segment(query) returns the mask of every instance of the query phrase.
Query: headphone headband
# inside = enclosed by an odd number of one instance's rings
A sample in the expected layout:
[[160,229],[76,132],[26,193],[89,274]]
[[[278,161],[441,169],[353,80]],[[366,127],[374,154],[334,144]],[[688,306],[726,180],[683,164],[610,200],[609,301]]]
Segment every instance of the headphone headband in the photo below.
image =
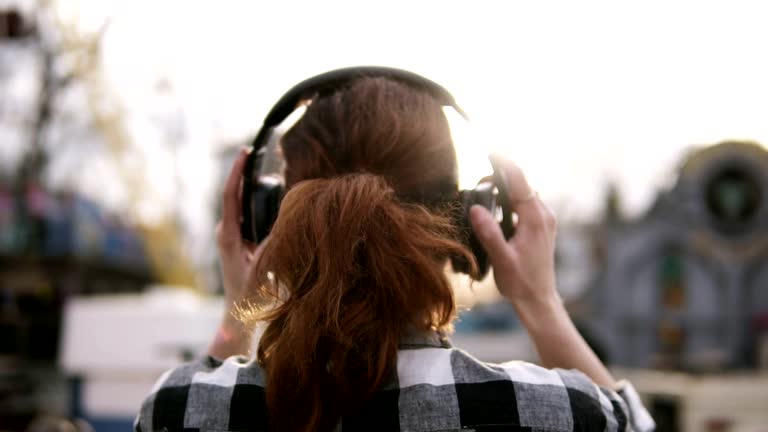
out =
[[451,93],[440,85],[418,74],[401,69],[376,66],[362,66],[360,67],[351,67],[333,70],[307,79],[295,85],[284,94],[267,114],[260,129],[253,142],[253,149],[255,153],[266,145],[269,136],[272,130],[281,123],[295,110],[298,103],[309,95],[317,93],[323,95],[327,94],[339,89],[357,79],[365,77],[377,77],[388,78],[425,91],[431,95],[443,105],[452,107],[461,115],[467,119],[466,113],[459,107]]

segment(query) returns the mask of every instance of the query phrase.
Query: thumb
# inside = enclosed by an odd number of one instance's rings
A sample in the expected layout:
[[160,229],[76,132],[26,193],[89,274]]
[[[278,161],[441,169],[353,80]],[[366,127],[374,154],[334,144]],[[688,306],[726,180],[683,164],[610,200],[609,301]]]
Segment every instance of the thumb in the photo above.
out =
[[488,254],[492,263],[498,260],[508,254],[508,246],[500,226],[495,219],[487,209],[479,205],[473,205],[470,210],[470,218],[473,230],[477,238]]

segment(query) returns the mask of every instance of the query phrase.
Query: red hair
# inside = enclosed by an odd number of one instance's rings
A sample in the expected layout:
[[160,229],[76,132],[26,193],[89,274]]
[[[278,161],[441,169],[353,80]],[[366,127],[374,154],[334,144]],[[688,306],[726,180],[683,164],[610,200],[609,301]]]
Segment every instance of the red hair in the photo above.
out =
[[456,313],[453,293],[443,269],[451,256],[463,256],[473,262],[470,252],[461,243],[453,221],[453,203],[457,193],[455,154],[443,108],[428,94],[384,78],[364,78],[331,95],[314,100],[300,121],[282,138],[282,149],[286,163],[286,193],[276,222],[255,267],[251,282],[261,295],[280,299],[276,306],[261,315],[269,323],[259,343],[258,358],[267,374],[266,399],[272,431],[333,431],[341,417],[360,408],[395,373],[398,342],[405,333],[440,330],[449,327]]

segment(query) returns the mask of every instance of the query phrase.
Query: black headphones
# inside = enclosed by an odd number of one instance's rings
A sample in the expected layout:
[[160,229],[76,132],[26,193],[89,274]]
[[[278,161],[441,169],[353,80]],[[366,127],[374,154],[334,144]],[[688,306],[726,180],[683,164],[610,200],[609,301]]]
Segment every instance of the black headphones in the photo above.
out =
[[[447,90],[433,81],[411,72],[394,68],[365,66],[338,69],[309,78],[296,85],[281,97],[268,113],[252,144],[253,148],[246,162],[243,181],[241,234],[244,240],[259,242],[268,235],[276,219],[285,189],[282,181],[272,176],[262,176],[261,169],[269,140],[275,128],[295,111],[300,101],[313,96],[321,97],[333,93],[361,77],[382,77],[397,81],[428,93],[443,105],[452,107],[466,119],[466,115]],[[469,218],[469,210],[472,205],[482,205],[498,218],[505,237],[510,238],[514,233],[511,208],[506,189],[506,178],[495,157],[489,156],[494,172],[491,181],[483,181],[473,189],[458,191],[457,198],[461,210],[456,221],[466,244],[473,253],[477,261],[480,279],[490,270],[487,254],[473,233]],[[452,264],[455,271],[469,273],[470,265],[465,259],[454,258]]]

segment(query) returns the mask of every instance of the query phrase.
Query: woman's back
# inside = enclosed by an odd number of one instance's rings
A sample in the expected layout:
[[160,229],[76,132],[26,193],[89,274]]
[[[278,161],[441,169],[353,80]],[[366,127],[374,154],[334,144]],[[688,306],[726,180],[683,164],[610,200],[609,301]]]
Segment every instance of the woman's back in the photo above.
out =
[[[632,420],[631,430],[647,430],[649,419],[630,386],[620,394],[598,387],[582,373],[574,370],[547,369],[525,362],[511,362],[498,365],[481,362],[462,350],[451,347],[449,342],[436,334],[404,337],[397,355],[397,372],[359,411],[341,419],[340,428],[344,431],[419,431],[423,432],[465,430],[490,431],[624,431]],[[144,432],[162,430],[241,431],[247,432],[268,430],[268,416],[265,401],[265,372],[256,362],[242,357],[232,357],[223,362],[211,357],[177,368],[162,378],[158,386],[143,406],[136,429]],[[628,418],[627,413],[634,413],[635,418]]]

